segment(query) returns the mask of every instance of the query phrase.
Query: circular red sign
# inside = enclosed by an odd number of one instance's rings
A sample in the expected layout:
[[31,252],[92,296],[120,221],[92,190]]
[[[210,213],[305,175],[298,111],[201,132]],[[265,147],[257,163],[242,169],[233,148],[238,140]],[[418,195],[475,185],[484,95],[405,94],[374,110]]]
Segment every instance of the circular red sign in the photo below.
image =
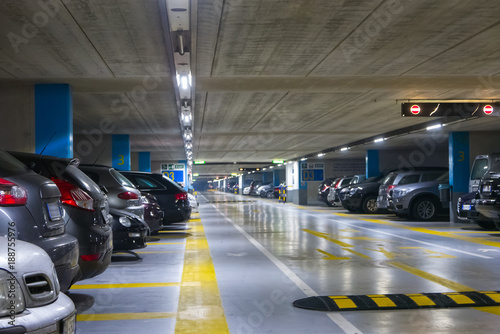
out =
[[484,106],[483,110],[485,114],[489,115],[493,113],[493,107],[491,105],[488,105]]
[[417,105],[413,105],[410,110],[412,114],[416,115],[420,113],[420,107]]

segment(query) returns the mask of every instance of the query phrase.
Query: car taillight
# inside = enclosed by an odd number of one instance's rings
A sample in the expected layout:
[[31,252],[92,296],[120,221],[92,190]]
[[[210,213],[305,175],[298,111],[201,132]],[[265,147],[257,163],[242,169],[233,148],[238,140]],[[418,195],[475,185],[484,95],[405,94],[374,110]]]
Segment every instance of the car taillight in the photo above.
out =
[[51,179],[58,187],[61,193],[61,202],[67,205],[84,209],[90,211],[94,211],[93,206],[93,200],[86,192],[72,184],[64,180],[58,179],[53,177]]
[[81,255],[80,258],[84,261],[96,261],[100,259],[101,254],[97,253],[99,254],[83,255]]
[[19,186],[14,183],[4,179],[0,179],[0,205],[8,205],[6,206],[15,205],[23,205],[27,203],[27,192],[24,188]]
[[188,198],[187,194],[186,192],[182,192],[180,193],[176,193],[175,196],[176,200],[187,200]]
[[323,192],[327,190],[325,189],[327,189],[330,187],[326,185],[325,184],[322,190]]
[[127,191],[128,192],[123,192],[119,194],[118,195],[119,198],[125,200],[135,200],[139,199],[139,195],[133,192]]
[[387,193],[388,195],[390,191],[395,188],[395,185],[389,185],[387,189]]

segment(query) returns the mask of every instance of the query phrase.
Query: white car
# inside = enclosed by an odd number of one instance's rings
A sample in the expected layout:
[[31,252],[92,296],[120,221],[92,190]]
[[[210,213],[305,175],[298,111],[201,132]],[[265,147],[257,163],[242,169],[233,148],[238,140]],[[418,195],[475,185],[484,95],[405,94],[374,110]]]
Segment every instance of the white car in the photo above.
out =
[[250,193],[250,187],[245,187],[243,190],[243,195],[249,195]]
[[75,334],[76,313],[74,304],[65,294],[61,293],[59,284],[54,266],[50,258],[45,251],[35,245],[9,237],[0,237],[0,333],[34,333],[39,334],[60,333]]
[[198,210],[199,202],[198,204],[197,198],[196,196],[190,193],[188,193],[188,200],[190,205],[193,212],[197,212]]

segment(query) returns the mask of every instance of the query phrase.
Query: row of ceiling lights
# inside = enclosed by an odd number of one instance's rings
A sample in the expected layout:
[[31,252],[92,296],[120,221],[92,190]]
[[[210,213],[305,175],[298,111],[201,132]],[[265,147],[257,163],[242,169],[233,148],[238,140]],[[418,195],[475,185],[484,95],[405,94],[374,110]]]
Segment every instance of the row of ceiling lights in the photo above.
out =
[[177,103],[179,110],[179,116],[185,152],[189,167],[191,168],[193,164],[193,123],[194,125],[193,114],[194,107],[193,98],[194,86],[191,67],[191,42],[190,19],[190,5],[189,0],[167,0],[167,11],[173,52],[173,56],[175,71],[175,80],[178,90]]

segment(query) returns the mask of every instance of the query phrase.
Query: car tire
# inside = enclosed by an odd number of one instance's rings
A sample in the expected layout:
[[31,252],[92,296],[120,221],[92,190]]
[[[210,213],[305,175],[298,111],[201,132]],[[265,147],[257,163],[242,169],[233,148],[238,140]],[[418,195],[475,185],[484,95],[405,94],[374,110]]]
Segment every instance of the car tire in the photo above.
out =
[[377,196],[375,195],[369,195],[363,200],[361,208],[362,212],[368,214],[373,214],[378,213],[377,202],[376,204],[377,198]]
[[500,225],[500,223],[498,227],[497,227],[495,223],[492,221],[488,221],[474,220],[473,222],[483,229],[488,230],[497,230]]
[[334,207],[335,206],[333,202],[331,202],[328,200],[326,200],[326,202],[327,206],[332,207]]
[[271,199],[275,198],[274,197],[274,192],[272,191],[268,191],[266,194],[266,198]]
[[420,198],[415,201],[412,205],[411,212],[411,218],[421,221],[431,221],[435,219],[438,213],[438,206],[435,200],[430,198]]

